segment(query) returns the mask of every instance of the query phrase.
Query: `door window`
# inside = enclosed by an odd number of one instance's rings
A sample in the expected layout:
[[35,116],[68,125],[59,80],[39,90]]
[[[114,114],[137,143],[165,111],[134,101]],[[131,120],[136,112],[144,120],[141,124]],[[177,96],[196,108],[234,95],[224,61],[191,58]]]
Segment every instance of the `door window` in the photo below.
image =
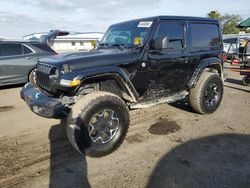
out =
[[220,43],[221,45],[219,31],[219,26],[216,24],[209,24],[203,23],[205,24],[197,23],[192,23],[191,26],[191,37],[192,47],[195,48],[201,48],[206,50],[215,49],[220,49]]
[[29,54],[33,53],[33,51],[27,47],[23,45],[23,53],[25,54]]
[[9,56],[22,55],[23,53],[22,49],[22,45],[20,44],[2,44],[1,46],[1,50],[2,56]]
[[161,23],[158,28],[156,33],[155,38],[161,38],[168,37],[169,41],[169,45],[167,49],[180,49],[184,48],[184,25],[180,23]]

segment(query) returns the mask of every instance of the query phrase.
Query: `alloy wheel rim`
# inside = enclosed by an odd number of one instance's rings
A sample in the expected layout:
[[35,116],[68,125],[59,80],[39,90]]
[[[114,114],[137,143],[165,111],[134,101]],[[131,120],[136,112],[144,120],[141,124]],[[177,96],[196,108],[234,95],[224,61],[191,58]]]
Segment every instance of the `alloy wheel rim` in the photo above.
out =
[[215,106],[217,104],[219,97],[219,92],[218,87],[215,83],[211,83],[211,85],[210,83],[206,89],[205,95],[204,99],[205,97],[205,104],[209,107]]
[[117,133],[120,126],[119,119],[114,111],[110,109],[104,109],[95,114],[90,118],[89,129],[89,136],[92,141],[93,142],[99,144],[104,144],[112,140]]

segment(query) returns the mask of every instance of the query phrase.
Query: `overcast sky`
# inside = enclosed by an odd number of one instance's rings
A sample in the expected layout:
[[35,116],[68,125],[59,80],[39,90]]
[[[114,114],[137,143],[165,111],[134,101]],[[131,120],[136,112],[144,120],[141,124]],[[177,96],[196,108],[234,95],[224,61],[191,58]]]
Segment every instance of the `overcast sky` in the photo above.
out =
[[191,0],[181,0],[177,1],[171,0],[59,0],[8,0],[0,2],[0,36],[18,38],[30,33],[37,32],[47,31],[51,29],[60,29],[69,31],[90,32],[95,31],[104,32],[110,24],[131,19],[159,15],[173,15],[200,16],[205,17],[207,13],[213,10],[217,10],[221,13],[239,14],[244,18],[250,17],[250,7],[249,0],[237,0],[233,1],[229,0],[211,0],[207,1]]

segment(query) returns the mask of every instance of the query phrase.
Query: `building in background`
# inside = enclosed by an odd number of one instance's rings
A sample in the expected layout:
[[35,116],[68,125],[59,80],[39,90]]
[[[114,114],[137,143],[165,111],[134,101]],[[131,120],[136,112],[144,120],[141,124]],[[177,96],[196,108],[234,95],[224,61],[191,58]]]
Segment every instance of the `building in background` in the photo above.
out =
[[[58,36],[54,41],[53,45],[51,46],[55,51],[60,52],[80,51],[90,50],[93,49],[93,41],[98,41],[102,38],[103,34],[104,33],[98,32],[88,32],[84,33],[70,32],[70,34],[65,36]],[[23,38],[26,40],[30,40],[39,41],[39,39],[42,35],[46,35],[48,33],[46,32],[42,32],[40,33],[34,33],[27,35],[26,34]]]

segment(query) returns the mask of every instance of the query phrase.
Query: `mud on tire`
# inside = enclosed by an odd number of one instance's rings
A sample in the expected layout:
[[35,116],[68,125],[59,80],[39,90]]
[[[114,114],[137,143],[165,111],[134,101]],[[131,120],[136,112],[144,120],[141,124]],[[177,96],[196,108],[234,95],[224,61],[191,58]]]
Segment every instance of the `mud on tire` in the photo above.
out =
[[118,148],[123,141],[127,133],[129,124],[129,112],[127,106],[123,100],[117,96],[113,94],[108,92],[99,91],[95,91],[86,95],[79,100],[73,107],[68,117],[67,123],[66,125],[67,135],[70,141],[74,148],[82,154],[85,154],[94,157],[101,157],[111,153]]
[[209,72],[203,72],[195,87],[190,90],[189,97],[189,103],[195,112],[202,114],[209,114],[215,112],[216,110],[219,106],[221,102],[223,95],[223,83],[221,79],[218,74]]

